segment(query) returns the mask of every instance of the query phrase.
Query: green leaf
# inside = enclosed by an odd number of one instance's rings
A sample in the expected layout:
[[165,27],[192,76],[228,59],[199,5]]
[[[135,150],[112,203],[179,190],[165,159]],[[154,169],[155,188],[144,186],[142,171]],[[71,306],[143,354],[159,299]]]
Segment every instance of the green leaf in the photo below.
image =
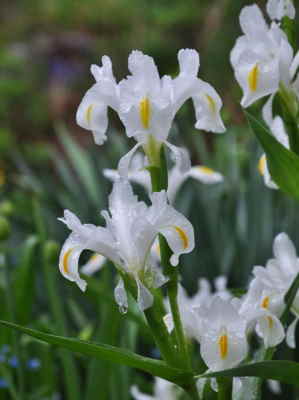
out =
[[47,343],[59,346],[69,350],[86,356],[98,358],[107,361],[126,365],[130,367],[139,369],[155,376],[157,376],[180,385],[190,382],[192,375],[186,371],[171,367],[168,366],[165,362],[141,356],[127,350],[108,345],[82,341],[77,339],[43,333],[43,332],[25,327],[5,321],[0,320],[0,324],[9,328],[15,329]]
[[280,188],[283,191],[299,200],[299,158],[297,155],[286,148],[274,138],[266,127],[247,111],[246,113],[249,123],[252,129],[265,151],[271,175],[274,180]]
[[38,243],[38,238],[35,236],[30,236],[25,242],[23,246],[20,259],[22,260],[20,265],[16,268],[14,272],[13,283],[15,298],[15,305],[17,316],[17,322],[23,324],[29,323],[34,299],[34,284],[35,282],[33,270],[35,268],[34,259],[36,255],[36,247]]
[[283,361],[266,361],[248,364],[235,368],[222,371],[205,374],[196,377],[196,378],[225,377],[250,377],[248,376],[258,377],[264,379],[268,379],[277,380],[287,384],[291,384],[299,387],[299,363],[291,361]]

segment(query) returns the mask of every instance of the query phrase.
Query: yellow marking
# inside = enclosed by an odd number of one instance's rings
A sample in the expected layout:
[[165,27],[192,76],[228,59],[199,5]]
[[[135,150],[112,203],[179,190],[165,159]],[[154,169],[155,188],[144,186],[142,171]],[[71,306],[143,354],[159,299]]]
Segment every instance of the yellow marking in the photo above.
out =
[[248,84],[251,91],[254,92],[257,90],[259,79],[259,69],[258,64],[255,64],[255,65],[250,71],[248,74]]
[[269,308],[269,304],[270,300],[269,296],[267,296],[262,300],[261,307],[267,309]]
[[186,234],[180,227],[176,226],[174,226],[174,228],[179,235],[181,240],[182,240],[183,245],[183,249],[184,249],[188,248],[189,244],[188,236]]
[[73,248],[71,248],[67,250],[64,255],[63,258],[62,265],[63,263],[63,271],[67,274],[69,274],[69,265],[68,267],[69,258],[73,250]]
[[89,261],[93,261],[97,260],[100,256],[101,255],[96,253],[94,254],[90,257]]
[[273,320],[269,315],[267,318],[269,324],[269,328],[272,329],[273,325]]
[[216,105],[215,101],[210,95],[206,94],[206,96],[210,110],[214,113],[216,112]]
[[208,167],[204,166],[198,166],[198,168],[197,166],[198,170],[206,174],[210,175],[214,173],[214,170]]
[[221,335],[218,341],[219,348],[220,354],[221,359],[226,359],[226,358],[228,354],[228,338],[226,334],[222,334],[224,335]]
[[266,155],[263,155],[260,159],[258,163],[258,167],[259,173],[263,176],[265,174],[266,162]]
[[150,102],[148,98],[146,97],[140,101],[139,108],[139,110],[141,122],[144,128],[147,129],[149,128],[149,124],[150,120],[151,112]]
[[90,125],[92,114],[93,108],[93,104],[92,104],[87,107],[85,115],[87,123]]

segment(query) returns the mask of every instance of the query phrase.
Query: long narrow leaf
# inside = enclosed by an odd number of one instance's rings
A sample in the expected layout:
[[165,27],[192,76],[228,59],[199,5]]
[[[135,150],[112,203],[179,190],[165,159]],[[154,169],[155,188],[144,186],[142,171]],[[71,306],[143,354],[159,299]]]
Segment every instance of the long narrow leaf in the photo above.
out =
[[99,358],[103,360],[126,365],[130,367],[139,369],[155,376],[157,376],[175,383],[179,385],[190,382],[191,374],[182,370],[168,366],[165,362],[156,360],[141,356],[127,350],[108,345],[82,341],[77,339],[54,335],[47,334],[39,331],[8,322],[0,320],[0,324],[9,328],[15,329],[47,343],[59,346],[74,352],[82,354],[86,356]]
[[299,158],[297,155],[286,148],[274,138],[265,126],[262,124],[253,116],[247,112],[246,113],[249,123],[253,131],[257,137],[267,156],[267,159],[271,175],[282,191],[283,191],[299,200]]
[[245,377],[252,376],[261,378],[266,379],[278,380],[287,384],[292,384],[299,387],[299,363],[291,361],[286,361],[266,361],[243,365],[239,367],[222,371],[210,373],[198,376],[197,378],[224,377]]

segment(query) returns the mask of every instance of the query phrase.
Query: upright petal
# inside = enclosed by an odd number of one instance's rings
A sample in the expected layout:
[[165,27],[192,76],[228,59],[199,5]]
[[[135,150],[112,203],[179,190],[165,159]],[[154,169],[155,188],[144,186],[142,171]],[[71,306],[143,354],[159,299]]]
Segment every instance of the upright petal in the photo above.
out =
[[181,49],[178,53],[178,58],[180,70],[180,74],[182,74],[186,75],[186,77],[194,76],[196,77],[198,73],[200,63],[199,59],[199,55],[197,51],[193,49]]
[[249,6],[245,6],[242,10],[240,14],[240,23],[242,30],[244,34],[255,38],[257,34],[265,34],[268,28],[262,13],[260,9],[257,5],[251,5]]
[[276,236],[273,246],[273,251],[275,256],[279,263],[281,268],[285,270],[285,272],[295,275],[298,271],[298,262],[296,250],[293,243],[290,239],[286,233],[281,233]]
[[272,20],[276,20],[280,21],[283,17],[287,16],[291,19],[295,19],[295,13],[296,13],[294,5],[291,0],[268,0],[267,5],[267,12],[269,16]]

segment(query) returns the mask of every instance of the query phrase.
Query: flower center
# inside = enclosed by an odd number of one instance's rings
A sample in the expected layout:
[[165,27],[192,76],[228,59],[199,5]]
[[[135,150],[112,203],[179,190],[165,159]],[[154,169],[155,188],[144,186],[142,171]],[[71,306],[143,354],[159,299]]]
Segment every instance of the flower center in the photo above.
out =
[[139,106],[140,119],[142,124],[145,129],[148,129],[149,127],[150,118],[151,114],[151,108],[149,99],[146,97],[145,97],[140,101]]
[[73,248],[71,248],[67,250],[63,257],[63,262],[62,260],[63,268],[64,272],[67,274],[69,274],[69,265],[68,267],[69,258],[73,250]]
[[262,299],[261,307],[267,309],[269,308],[269,304],[270,300],[269,296],[265,296],[267,297],[264,297],[263,301]]
[[218,341],[219,351],[221,359],[226,359],[228,354],[228,337],[226,333],[220,336]]
[[258,64],[255,64],[255,65],[250,71],[248,75],[248,84],[251,91],[254,92],[257,90],[259,78],[259,73],[260,73],[259,69]]
[[188,236],[186,234],[180,227],[176,226],[174,226],[174,228],[178,234],[183,244],[183,249],[184,249],[188,248],[189,244]]

